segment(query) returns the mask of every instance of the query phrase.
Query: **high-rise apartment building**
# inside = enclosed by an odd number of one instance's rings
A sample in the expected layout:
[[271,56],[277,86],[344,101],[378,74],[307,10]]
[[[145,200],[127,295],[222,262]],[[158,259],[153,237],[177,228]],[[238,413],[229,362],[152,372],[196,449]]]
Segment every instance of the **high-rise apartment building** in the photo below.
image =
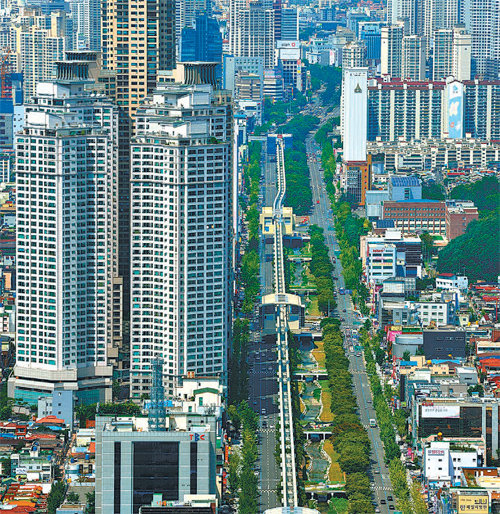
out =
[[23,131],[16,136],[17,185],[17,355],[15,370],[9,383],[9,395],[34,403],[39,396],[50,394],[55,387],[76,391],[77,398],[84,403],[109,400],[111,396],[112,369],[108,360],[114,332],[113,280],[118,274],[116,247],[117,198],[118,120],[117,108],[107,99],[87,92],[85,88],[89,84],[86,63],[58,62],[58,79],[52,82],[39,83],[33,103],[26,106],[26,122]]
[[151,358],[159,354],[164,360],[164,382],[167,394],[173,394],[177,378],[191,370],[202,375],[225,375],[227,364],[227,346],[231,320],[230,297],[231,256],[233,136],[231,103],[228,98],[208,85],[161,84],[137,112],[136,137],[132,140],[131,157],[131,277],[131,396],[135,401],[150,390]]
[[364,43],[355,41],[347,44],[342,48],[342,69],[345,70],[349,68],[353,68],[364,67],[366,64],[366,47]]
[[295,41],[299,40],[299,19],[297,9],[291,7],[281,8],[281,30],[280,39],[286,41]]
[[172,70],[175,66],[175,4],[173,0],[105,0],[102,5],[102,47],[104,68],[116,71],[116,102],[133,116],[140,103],[156,86],[158,70]]
[[458,25],[453,28],[453,44],[452,67],[452,74],[454,78],[460,81],[469,80],[471,79],[471,63],[472,39],[471,35],[467,33],[465,25]]
[[69,0],[70,14],[73,24],[73,48],[79,50],[83,49],[97,51],[101,50],[101,0]]
[[66,16],[65,12],[55,12],[48,15],[41,15],[36,11],[28,11],[26,16],[14,24],[11,31],[11,50],[15,57],[17,69],[23,72],[24,80],[24,89],[26,100],[35,95],[37,83],[55,78],[56,68],[56,62],[64,59],[65,50],[70,49],[71,38],[67,32]]
[[242,6],[234,0],[231,4],[237,11],[231,15],[234,25],[231,26],[231,50],[234,55],[240,57],[263,57],[265,68],[273,68],[275,64],[275,10],[264,1],[250,1],[247,6]]
[[180,0],[175,3],[176,22],[175,23],[177,38],[179,38],[183,29],[187,27],[192,27],[197,17],[204,14],[208,16],[212,16],[212,0]]
[[460,2],[457,0],[423,0],[423,7],[424,11],[423,16],[423,34],[426,39],[428,54],[433,47],[434,39],[434,35],[437,30],[444,29],[452,29],[460,20]]
[[443,81],[432,82],[426,81],[418,82],[395,80],[389,82],[382,79],[370,79],[368,86],[368,141],[374,141],[378,138],[383,141],[397,141],[399,137],[409,141],[432,139],[439,140],[450,136],[450,121],[453,121],[457,133],[457,121],[463,122],[463,127],[460,131],[464,137],[468,134],[475,139],[484,140],[500,140],[500,81],[490,81],[474,80],[461,82],[464,88],[459,88],[453,98],[453,104],[458,102],[457,111],[451,109],[451,105],[448,85]]
[[400,78],[402,69],[402,44],[404,33],[404,27],[402,23],[381,28],[381,74],[396,78]]
[[402,67],[402,78],[420,81],[425,79],[425,43],[424,38],[416,35],[403,36]]
[[500,8],[498,0],[465,0],[461,2],[461,22],[464,23],[468,33],[471,34],[472,46],[472,76],[477,76],[489,79],[497,79],[500,66]]
[[343,147],[344,148],[343,157],[344,162],[362,162],[366,160],[367,89],[367,80],[368,68],[349,68],[344,70],[342,85],[342,109],[341,116]]
[[406,28],[406,35],[420,34],[421,28],[421,22],[420,18],[422,14],[422,2],[418,0],[388,0],[387,7],[387,21],[388,25],[394,25],[403,20],[404,25]]
[[453,54],[453,29],[439,29],[434,32],[433,43],[433,67],[432,76],[434,81],[443,80],[452,74]]

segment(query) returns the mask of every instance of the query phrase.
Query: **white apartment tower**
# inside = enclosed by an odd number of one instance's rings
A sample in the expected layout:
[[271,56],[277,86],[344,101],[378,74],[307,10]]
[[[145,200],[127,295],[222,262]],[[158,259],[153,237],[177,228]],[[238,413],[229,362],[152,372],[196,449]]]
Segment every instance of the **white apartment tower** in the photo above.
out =
[[347,163],[350,162],[366,162],[367,126],[368,113],[367,108],[367,101],[368,95],[367,86],[368,68],[353,68],[344,70],[342,83],[341,122],[342,126],[343,152],[343,161]]
[[239,57],[259,57],[263,58],[265,68],[274,68],[275,64],[275,11],[263,1],[256,1],[250,2],[246,5],[242,4],[239,0],[232,0],[231,7],[235,10],[230,13],[231,34],[230,37],[230,49],[234,56]]
[[467,33],[464,25],[457,25],[453,30],[453,45],[452,68],[452,76],[459,81],[467,80],[471,80],[471,62],[472,40],[471,35]]
[[425,80],[425,43],[424,38],[416,35],[411,35],[403,37],[402,68],[402,78],[412,80],[421,81]]
[[158,354],[164,358],[164,382],[167,394],[172,395],[178,377],[190,371],[203,375],[224,375],[227,368],[227,349],[231,315],[230,303],[231,291],[232,157],[233,137],[231,104],[223,94],[213,90],[211,85],[161,84],[137,112],[137,130],[131,148],[131,399],[137,400],[150,389],[151,359]]
[[474,75],[484,78],[497,79],[500,60],[500,2],[497,0],[463,0],[461,3],[461,20],[465,25],[468,33],[471,34],[472,44],[472,58]]
[[434,81],[443,80],[452,74],[453,52],[453,29],[440,29],[434,32],[433,47],[433,74],[432,76]]
[[342,69],[362,67],[366,65],[366,45],[362,42],[350,42],[343,46],[342,51]]
[[24,130],[16,136],[17,220],[17,357],[13,375],[9,382],[9,395],[35,403],[38,397],[49,394],[56,388],[73,389],[81,402],[109,401],[111,397],[112,367],[108,364],[108,352],[113,330],[113,277],[117,275],[116,238],[117,199],[116,186],[118,119],[117,109],[108,99],[86,92],[85,87],[89,85],[87,63],[58,63],[58,77],[56,81],[39,83],[32,104],[27,104]]
[[402,23],[381,28],[381,75],[388,75],[393,78],[400,78],[402,69],[402,44],[404,32],[404,27]]

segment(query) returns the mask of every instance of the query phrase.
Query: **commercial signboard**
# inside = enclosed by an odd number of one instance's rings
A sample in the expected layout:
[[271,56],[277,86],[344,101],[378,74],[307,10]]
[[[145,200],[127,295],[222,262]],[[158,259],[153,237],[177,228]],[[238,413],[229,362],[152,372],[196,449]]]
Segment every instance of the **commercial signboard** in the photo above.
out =
[[435,405],[429,406],[423,405],[421,408],[421,418],[460,418],[460,406]]
[[463,110],[464,98],[464,87],[462,83],[454,81],[448,84],[448,133],[450,138],[462,139],[464,135],[463,118],[464,114]]
[[459,514],[488,514],[489,510],[489,497],[487,494],[463,495],[458,495],[457,508]]

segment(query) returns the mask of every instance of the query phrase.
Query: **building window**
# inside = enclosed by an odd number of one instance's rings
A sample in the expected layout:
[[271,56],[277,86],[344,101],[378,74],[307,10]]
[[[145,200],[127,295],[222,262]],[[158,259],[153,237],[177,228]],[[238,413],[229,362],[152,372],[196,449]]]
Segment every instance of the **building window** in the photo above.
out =
[[190,445],[190,494],[197,494],[197,462],[198,458],[197,454],[197,450],[198,442],[191,442]]
[[135,441],[133,445],[133,513],[138,514],[140,506],[151,504],[153,497],[153,493],[158,493],[162,494],[163,500],[170,501],[179,499],[179,443],[177,442]]
[[121,500],[120,494],[121,488],[121,442],[115,442],[114,445],[114,514],[120,514]]

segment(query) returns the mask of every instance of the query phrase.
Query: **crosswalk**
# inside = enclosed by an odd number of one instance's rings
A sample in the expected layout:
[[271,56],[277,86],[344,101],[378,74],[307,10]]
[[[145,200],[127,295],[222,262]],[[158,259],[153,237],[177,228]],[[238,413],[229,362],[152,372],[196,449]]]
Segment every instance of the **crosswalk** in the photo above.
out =
[[392,490],[392,488],[388,486],[384,486],[372,485],[372,489],[376,491],[382,491],[391,492]]

